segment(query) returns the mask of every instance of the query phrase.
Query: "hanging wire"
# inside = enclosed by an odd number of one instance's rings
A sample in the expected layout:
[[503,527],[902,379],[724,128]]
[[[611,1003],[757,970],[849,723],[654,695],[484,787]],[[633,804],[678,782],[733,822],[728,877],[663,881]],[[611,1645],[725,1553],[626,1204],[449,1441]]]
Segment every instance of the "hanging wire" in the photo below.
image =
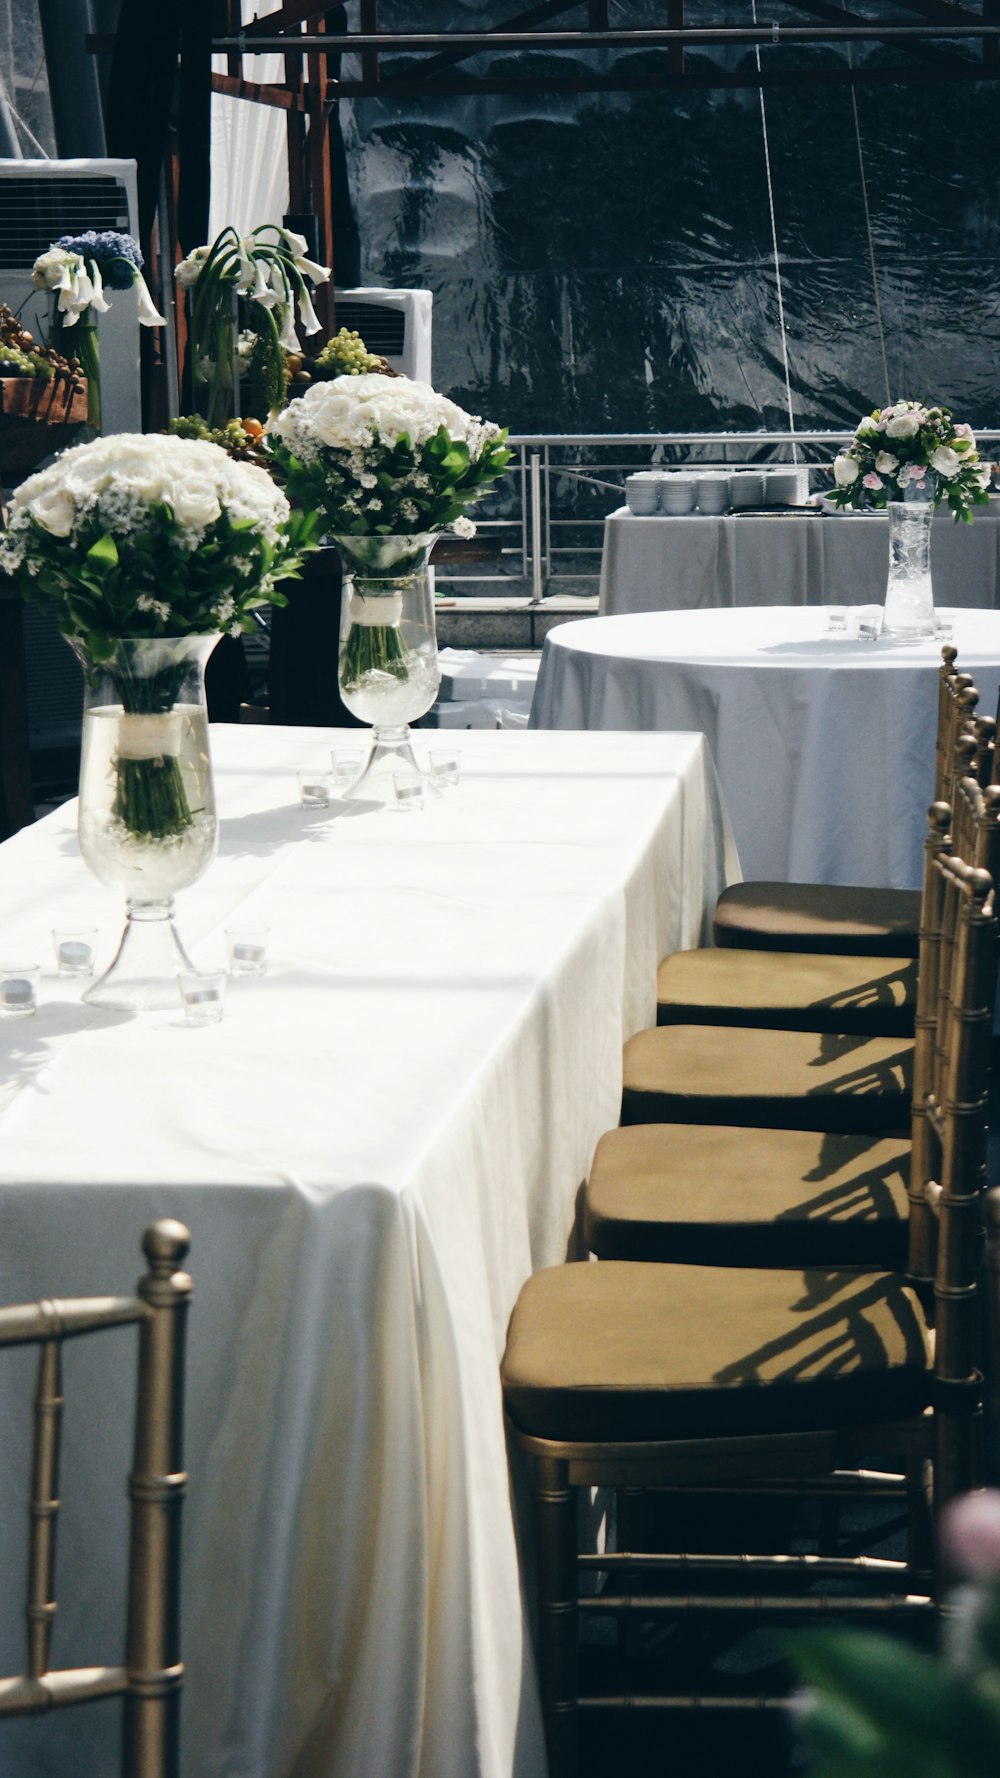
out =
[[[759,80],[758,87],[765,166],[767,182],[773,257],[775,270],[781,344],[789,425],[789,431],[792,436],[792,462],[798,464],[798,452],[794,437],[795,427],[790,377],[790,369],[777,234],[763,84]],[[755,45],[755,57],[758,76],[761,72],[761,58],[759,45]],[[752,23],[757,26],[757,9],[756,0],[752,0]]]
[[[883,326],[875,251],[869,206],[866,173],[860,128],[856,86],[852,84],[850,90],[859,166],[861,188],[877,328],[884,379],[886,404],[891,405],[892,399],[886,346]],[[849,42],[846,47],[849,67],[853,68],[852,48]],[[847,12],[847,0],[842,0],[843,11]]]

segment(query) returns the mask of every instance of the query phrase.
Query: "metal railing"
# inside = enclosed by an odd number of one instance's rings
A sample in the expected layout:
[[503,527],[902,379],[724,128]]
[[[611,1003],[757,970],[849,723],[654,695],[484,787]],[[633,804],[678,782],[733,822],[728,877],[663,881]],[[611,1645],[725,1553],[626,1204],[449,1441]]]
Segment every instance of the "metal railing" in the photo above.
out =
[[[597,597],[604,526],[608,514],[625,503],[624,478],[640,468],[692,466],[708,470],[782,463],[810,468],[816,488],[826,483],[834,454],[849,440],[849,431],[771,431],[554,434],[518,434],[508,440],[516,458],[503,482],[478,503],[473,513],[481,539],[491,540],[498,551],[493,561],[438,567],[437,585],[458,597],[506,598],[538,604],[554,597]],[[977,431],[980,447],[1000,444],[999,429]]]

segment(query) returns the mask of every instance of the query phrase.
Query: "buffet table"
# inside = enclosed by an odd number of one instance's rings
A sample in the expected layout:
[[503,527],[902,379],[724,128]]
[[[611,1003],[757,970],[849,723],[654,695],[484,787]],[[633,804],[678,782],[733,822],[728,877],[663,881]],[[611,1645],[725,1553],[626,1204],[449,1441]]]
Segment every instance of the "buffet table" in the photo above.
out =
[[[530,1270],[563,1259],[573,1240],[575,1198],[600,1133],[618,1120],[622,1039],[655,1019],[655,962],[669,949],[698,943],[726,874],[727,829],[703,737],[472,732],[450,737],[463,765],[458,789],[418,811],[299,807],[295,771],[328,755],[330,730],[214,728],[222,834],[220,857],[200,884],[179,898],[180,927],[199,964],[220,962],[232,918],[271,926],[268,976],[229,982],[223,1023],[192,1030],[173,1011],[134,1016],[89,1010],[51,967],[50,926],[96,922],[113,943],[121,909],[80,863],[71,804],[0,846],[0,920],[5,944],[44,963],[38,1015],[0,1023],[0,1211],[3,1301],[123,1289],[140,1273],[139,1234],[156,1215],[178,1215],[192,1229],[183,1638],[184,1778],[540,1778],[546,1767],[521,1590],[497,1369],[511,1305]],[[118,1659],[129,1385],[105,1363],[109,1336],[68,1349],[57,1661]],[[4,1770],[72,1775],[110,1770],[121,1708],[114,1700],[0,1730]],[[27,1534],[16,1460],[0,1476],[0,1552],[9,1600],[19,1588]],[[6,1359],[0,1408],[9,1453],[28,1444],[27,1372]],[[7,1610],[0,1670],[15,1671],[22,1660],[20,1626]]]
[[[684,729],[704,732],[715,758],[744,873],[750,879],[920,887],[927,807],[932,793],[940,644],[933,640],[912,644],[860,641],[849,633],[830,633],[822,609],[768,606],[739,611],[665,612],[600,618],[562,625],[547,637],[531,717],[532,727],[564,729]],[[1000,611],[944,611],[952,621],[959,667],[973,675],[984,713],[994,714],[1000,680]]]
[[[883,600],[888,560],[888,517],[878,513],[848,514],[793,510],[713,516],[638,516],[625,508],[612,513],[605,523],[600,589],[600,612],[608,615],[648,611],[760,605],[859,604]],[[945,510],[935,515],[931,550],[936,602],[941,606],[994,608],[1000,601],[1000,498],[977,511],[973,524],[956,524]]]

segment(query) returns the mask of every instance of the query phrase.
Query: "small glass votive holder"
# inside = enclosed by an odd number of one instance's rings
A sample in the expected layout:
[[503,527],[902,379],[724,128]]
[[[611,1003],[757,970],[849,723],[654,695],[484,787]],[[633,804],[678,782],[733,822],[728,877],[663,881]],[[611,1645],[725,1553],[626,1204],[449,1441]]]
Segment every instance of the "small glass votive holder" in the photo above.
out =
[[351,788],[360,776],[363,768],[363,757],[360,751],[333,749],[331,753],[331,774],[334,792],[339,796]]
[[845,606],[830,605],[826,610],[828,631],[832,633],[844,633],[847,629],[847,611]]
[[876,641],[879,637],[881,625],[879,618],[865,617],[859,617],[857,624],[857,635],[859,640],[868,641]]
[[94,971],[98,929],[93,927],[52,928],[52,939],[59,975],[66,977],[88,977],[93,975]]
[[261,976],[266,973],[268,965],[268,942],[270,929],[266,926],[227,927],[226,935],[229,971],[231,976]]
[[17,962],[2,962],[0,966],[0,1018],[17,1019],[33,1016],[37,1010],[40,965]]
[[428,755],[429,779],[432,791],[439,796],[456,787],[460,780],[460,760],[454,752],[443,750],[430,750]]
[[416,812],[424,807],[424,780],[420,771],[405,767],[396,769],[392,775],[397,809],[407,812]]
[[936,641],[942,645],[953,641],[954,629],[952,621],[936,618],[934,636]]
[[223,971],[194,970],[178,972],[177,981],[186,1024],[190,1026],[204,1026],[220,1022],[223,1016],[223,1000],[226,977]]
[[299,771],[298,776],[299,795],[301,806],[308,808],[328,807],[330,802],[331,776],[329,771],[321,769]]

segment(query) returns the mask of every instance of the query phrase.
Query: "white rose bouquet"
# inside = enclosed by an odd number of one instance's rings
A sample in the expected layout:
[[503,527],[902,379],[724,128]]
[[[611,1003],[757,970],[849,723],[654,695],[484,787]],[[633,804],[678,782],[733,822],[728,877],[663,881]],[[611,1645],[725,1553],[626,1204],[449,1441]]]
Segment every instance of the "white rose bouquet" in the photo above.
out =
[[973,429],[965,423],[954,423],[949,408],[927,407],[917,402],[901,401],[863,417],[850,444],[834,461],[835,488],[829,498],[840,507],[870,504],[883,509],[889,501],[925,500],[939,506],[945,501],[957,520],[972,521],[972,506],[987,504],[991,469],[980,461]]
[[[378,597],[376,578],[392,571],[390,539],[412,539],[411,557],[430,534],[450,526],[458,535],[473,536],[475,528],[464,512],[506,468],[512,454],[506,447],[506,430],[470,414],[425,383],[402,377],[366,372],[317,383],[270,421],[267,434],[272,455],[293,505],[321,515],[322,529],[342,540],[352,560],[363,567],[369,557],[370,598]],[[405,663],[398,633],[391,622],[373,622],[359,595],[357,617],[345,641],[341,665],[342,685],[378,669],[405,678]],[[408,551],[401,544],[396,547],[397,573],[404,570]]]
[[397,536],[431,532],[450,526],[461,534],[472,535],[471,523],[461,523],[466,508],[504,471],[512,453],[505,446],[506,430],[472,415],[422,381],[367,372],[316,383],[268,423],[270,446],[293,503],[320,510],[331,534],[350,536]]
[[[7,530],[0,538],[0,564],[27,597],[54,605],[60,628],[85,663],[107,663],[125,711],[132,716],[170,710],[177,691],[175,668],[138,679],[117,664],[119,640],[168,639],[251,629],[253,608],[268,602],[285,603],[274,582],[295,573],[317,521],[290,511],[288,501],[265,470],[234,460],[216,445],[191,439],[126,434],[111,436],[65,451],[47,468],[23,480],[12,496]],[[118,761],[118,813],[132,833],[162,835],[181,831],[192,820],[176,761],[143,758]]]

